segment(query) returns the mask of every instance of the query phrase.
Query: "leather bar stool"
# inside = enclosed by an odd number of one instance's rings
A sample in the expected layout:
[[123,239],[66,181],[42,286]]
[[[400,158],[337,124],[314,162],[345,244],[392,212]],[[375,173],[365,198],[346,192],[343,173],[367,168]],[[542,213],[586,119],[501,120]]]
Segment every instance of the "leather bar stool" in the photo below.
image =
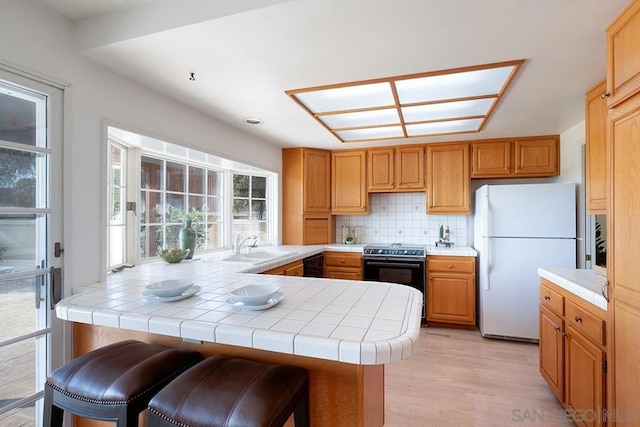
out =
[[308,373],[304,368],[286,365],[271,364],[222,355],[217,355],[206,359],[179,376],[150,400],[147,415],[148,427],[184,426],[195,427],[279,427],[284,425],[293,413],[296,427],[309,427]]
[[83,417],[97,420],[116,421],[118,427],[138,426],[138,414],[146,408],[150,399],[163,387],[181,373],[203,359],[199,352],[187,349],[167,348],[131,340],[127,340],[102,347],[75,359],[55,370],[48,378],[45,385],[43,426],[48,427],[62,427],[64,411]]

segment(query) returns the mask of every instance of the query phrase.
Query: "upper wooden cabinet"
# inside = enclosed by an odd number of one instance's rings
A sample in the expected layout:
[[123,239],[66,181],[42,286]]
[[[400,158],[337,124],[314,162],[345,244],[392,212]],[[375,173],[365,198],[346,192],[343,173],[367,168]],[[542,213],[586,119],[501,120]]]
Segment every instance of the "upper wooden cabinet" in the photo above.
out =
[[420,191],[424,190],[424,146],[407,146],[405,147],[396,147],[372,148],[368,150],[368,192],[387,192]]
[[607,90],[609,94],[608,106],[611,108],[640,91],[640,2],[632,1],[610,25],[607,29]]
[[472,165],[471,178],[514,178],[537,177],[547,177],[559,175],[559,136],[553,135],[551,136],[543,136],[476,141],[471,144],[472,150]]
[[585,109],[586,145],[586,205],[590,214],[607,214],[608,186],[610,181],[608,177],[607,128],[607,117],[608,111],[606,97],[606,81],[603,81],[586,93]]
[[441,213],[464,214],[470,213],[470,186],[469,163],[469,144],[458,144],[447,143],[427,145],[427,213]]
[[282,205],[283,216],[282,227],[282,234],[283,244],[294,244],[298,245],[332,243],[335,239],[335,219],[330,215],[331,183],[331,151],[305,148],[287,148],[282,151],[283,160]]
[[332,209],[332,214],[362,214],[368,212],[367,173],[366,172],[366,150],[347,150],[332,152],[332,177],[331,181]]

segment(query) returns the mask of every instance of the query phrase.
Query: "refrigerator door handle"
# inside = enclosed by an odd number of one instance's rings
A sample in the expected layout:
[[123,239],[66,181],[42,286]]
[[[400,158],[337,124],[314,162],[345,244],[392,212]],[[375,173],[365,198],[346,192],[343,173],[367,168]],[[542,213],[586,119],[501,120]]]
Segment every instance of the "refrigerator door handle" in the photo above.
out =
[[489,222],[489,212],[490,206],[489,202],[488,187],[487,189],[487,193],[484,197],[484,222],[483,226],[484,230],[484,245],[485,263],[484,274],[484,289],[488,292],[490,289],[490,276],[489,271],[491,263],[490,264],[490,259]]

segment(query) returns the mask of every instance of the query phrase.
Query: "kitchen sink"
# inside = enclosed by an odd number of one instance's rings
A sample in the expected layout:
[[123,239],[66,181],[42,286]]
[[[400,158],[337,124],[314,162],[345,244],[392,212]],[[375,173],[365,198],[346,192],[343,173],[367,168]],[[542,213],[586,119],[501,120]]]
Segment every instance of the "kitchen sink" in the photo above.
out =
[[235,254],[222,259],[224,261],[243,262],[256,263],[260,263],[269,261],[287,256],[293,253],[289,251],[274,251],[267,250],[263,251],[259,251],[247,253]]

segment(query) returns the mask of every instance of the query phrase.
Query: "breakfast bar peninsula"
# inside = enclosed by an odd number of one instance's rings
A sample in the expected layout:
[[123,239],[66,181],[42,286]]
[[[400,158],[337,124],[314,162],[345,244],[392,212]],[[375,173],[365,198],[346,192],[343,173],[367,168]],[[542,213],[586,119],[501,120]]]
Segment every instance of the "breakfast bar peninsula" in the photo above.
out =
[[[109,275],[105,282],[78,287],[55,307],[59,318],[73,323],[74,357],[110,343],[129,338],[168,346],[193,348],[208,356],[221,353],[258,360],[302,366],[309,371],[311,422],[313,426],[382,426],[384,422],[384,364],[410,357],[413,346],[419,335],[423,306],[423,294],[409,286],[387,283],[267,275],[259,273],[324,251],[325,246],[287,246],[277,248],[278,259],[238,262],[225,259],[225,254],[211,255],[178,264],[150,263]],[[234,303],[229,294],[235,289],[254,284],[277,285],[285,296],[259,307],[249,307]],[[189,280],[195,283],[181,298],[163,298],[148,294],[145,287],[156,282],[172,279]],[[75,425],[93,425],[91,420],[79,420]]]

